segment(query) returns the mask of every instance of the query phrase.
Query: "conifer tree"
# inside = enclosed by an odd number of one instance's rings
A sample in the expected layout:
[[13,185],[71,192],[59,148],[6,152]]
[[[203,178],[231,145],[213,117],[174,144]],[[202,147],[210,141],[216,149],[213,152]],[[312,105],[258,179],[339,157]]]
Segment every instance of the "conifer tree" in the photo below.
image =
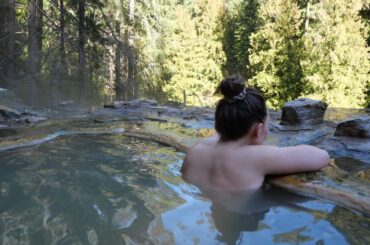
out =
[[212,95],[218,82],[222,79],[222,74],[220,66],[224,60],[224,56],[221,43],[218,37],[215,33],[217,20],[219,12],[222,7],[222,1],[216,1],[200,0],[189,9],[186,5],[177,5],[175,10],[176,16],[176,25],[173,33],[166,41],[168,45],[165,50],[167,58],[167,62],[165,64],[165,68],[169,79],[165,81],[164,90],[168,94],[169,99],[181,102],[191,105],[213,105],[215,100]]
[[251,64],[250,67],[255,75],[250,81],[250,83],[260,89],[266,97],[268,106],[275,108],[281,107],[284,102],[297,98],[300,94],[302,90],[302,70],[300,64],[302,46],[301,37],[302,14],[295,0],[267,0],[260,3],[258,15],[260,20],[261,26],[255,33],[251,35],[251,47],[249,59]]
[[253,76],[251,69],[247,69],[250,67],[249,53],[250,49],[250,35],[255,32],[259,26],[258,15],[259,0],[234,0],[232,1],[227,1],[228,3],[222,17],[221,23],[223,30],[223,45],[226,56],[226,61],[223,67],[225,74],[229,75],[237,73],[241,74],[244,78],[248,79]]
[[369,82],[369,62],[368,53],[369,49],[366,46],[366,27],[359,15],[359,11],[362,7],[361,1],[353,0],[328,0],[316,2],[312,5],[310,20],[310,24],[303,38],[305,54],[301,62],[303,70],[305,87],[303,95],[328,102],[330,106],[341,107],[359,107],[365,103],[365,92]]

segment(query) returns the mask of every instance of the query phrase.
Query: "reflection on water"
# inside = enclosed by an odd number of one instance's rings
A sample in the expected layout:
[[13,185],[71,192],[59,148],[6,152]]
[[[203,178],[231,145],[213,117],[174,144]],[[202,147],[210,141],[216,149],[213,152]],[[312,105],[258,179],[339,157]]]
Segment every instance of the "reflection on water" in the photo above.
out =
[[116,135],[114,136],[86,136],[64,137],[40,146],[11,152],[0,153],[0,239],[3,244],[236,244],[295,244],[300,243],[315,244],[370,244],[370,219],[323,201],[308,199],[270,188],[263,190],[236,193],[203,191],[182,181],[179,171],[182,162],[183,154],[175,152],[173,148]]

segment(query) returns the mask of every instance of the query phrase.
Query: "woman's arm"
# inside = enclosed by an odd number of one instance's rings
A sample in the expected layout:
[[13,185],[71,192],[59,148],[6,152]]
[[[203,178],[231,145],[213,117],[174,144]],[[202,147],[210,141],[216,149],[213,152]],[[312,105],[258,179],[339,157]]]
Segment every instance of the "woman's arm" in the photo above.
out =
[[314,171],[318,170],[328,165],[329,161],[329,155],[326,151],[313,146],[307,145],[297,145],[299,146],[285,147],[266,146],[266,153],[262,161],[261,166],[261,170],[265,175],[280,174],[286,174],[299,172]]

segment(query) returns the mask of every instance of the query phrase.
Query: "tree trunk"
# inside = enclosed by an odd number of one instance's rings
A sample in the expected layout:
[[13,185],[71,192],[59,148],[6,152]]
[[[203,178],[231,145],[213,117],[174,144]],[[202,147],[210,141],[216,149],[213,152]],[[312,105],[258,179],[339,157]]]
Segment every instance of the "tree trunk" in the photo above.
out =
[[86,58],[85,51],[85,0],[80,0],[78,7],[78,12],[79,26],[78,31],[79,29],[79,40],[78,44],[79,50],[79,74],[80,92],[81,96],[80,100],[84,101],[84,97],[86,90],[85,85],[86,79],[85,74],[86,76],[85,69]]
[[[50,61],[53,65],[51,70],[49,70],[49,74],[50,78],[49,77],[50,84],[51,98],[52,96],[53,105],[56,105],[60,98],[59,89],[58,72],[55,72],[56,65],[59,63],[59,59],[58,55],[53,55],[55,56],[49,57]],[[59,11],[58,6],[58,0],[50,0],[49,11],[51,20],[58,20],[58,15]],[[52,31],[56,33],[58,33],[59,29],[59,27],[55,25],[52,26]]]
[[4,0],[1,13],[3,22],[3,43],[1,52],[1,56],[4,57],[3,64],[3,70],[4,82],[0,86],[7,88],[11,85],[11,83],[14,78],[15,69],[14,64],[15,52],[15,48],[14,46],[15,40],[14,36],[15,32],[15,0]]
[[310,12],[309,14],[310,6],[310,0],[307,0],[306,7],[305,19],[304,32],[306,32],[309,26],[309,20],[310,16],[309,18]]
[[60,44],[59,48],[60,52],[60,60],[61,70],[63,73],[63,75],[65,75],[64,73],[66,70],[66,62],[65,43],[65,22],[64,17],[65,13],[64,6],[64,0],[60,0],[59,3],[59,26],[60,40]]
[[36,24],[37,8],[37,2],[34,0],[28,0],[28,71],[31,76],[29,81],[30,85],[29,88],[28,101],[26,101],[32,105],[34,101],[36,89],[36,85],[37,65],[38,54],[37,52],[38,48],[37,39],[37,28]]
[[5,25],[4,12],[5,14],[4,8],[5,10],[5,1],[3,0],[4,1],[0,1],[0,87],[8,87],[7,82],[5,78],[5,59],[6,61],[5,54],[6,56],[5,49],[5,40],[1,42],[1,38],[5,37],[4,33]]
[[42,14],[43,8],[43,0],[34,0],[37,2],[36,21],[36,46],[37,50],[36,55],[37,53],[36,67],[36,71],[39,76],[41,74],[42,54],[42,49],[43,25],[43,12]]
[[138,81],[136,81],[137,69],[137,63],[134,45],[134,24],[135,4],[135,0],[129,0],[129,13],[128,24],[126,34],[126,46],[127,44],[126,55],[128,68],[127,81],[127,91],[126,89],[128,99],[133,99],[138,97]]
[[30,80],[29,95],[29,103],[33,104],[35,96],[37,89],[37,81],[39,77],[41,72],[42,44],[42,18],[43,0],[29,0],[28,3],[28,71],[31,76]]
[[[114,63],[115,69],[115,89],[116,99],[123,99],[124,97],[124,90],[122,82],[122,72],[121,68],[122,64],[121,65],[122,50],[122,46],[121,42],[116,41],[115,58],[115,65]],[[120,37],[120,23],[121,22],[117,21],[115,27],[116,36]]]

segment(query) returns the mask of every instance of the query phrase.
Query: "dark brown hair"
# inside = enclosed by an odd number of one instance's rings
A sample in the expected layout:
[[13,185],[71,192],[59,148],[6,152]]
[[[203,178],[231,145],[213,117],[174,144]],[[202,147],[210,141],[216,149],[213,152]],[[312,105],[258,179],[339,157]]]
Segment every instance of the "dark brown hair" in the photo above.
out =
[[220,93],[225,97],[218,101],[215,114],[215,129],[220,135],[223,141],[235,140],[240,138],[248,133],[253,123],[262,122],[266,119],[267,113],[266,104],[264,99],[260,93],[256,89],[246,87],[244,79],[239,75],[236,75],[223,79],[215,92]]

